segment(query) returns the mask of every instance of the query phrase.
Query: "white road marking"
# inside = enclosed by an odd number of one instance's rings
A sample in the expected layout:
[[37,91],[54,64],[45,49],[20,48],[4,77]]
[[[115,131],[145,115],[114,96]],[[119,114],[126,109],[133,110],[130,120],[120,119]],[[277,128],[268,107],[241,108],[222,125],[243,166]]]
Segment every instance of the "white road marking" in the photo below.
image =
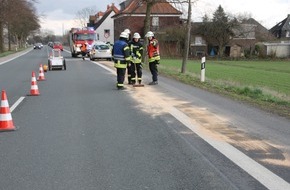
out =
[[110,72],[115,75],[116,75],[116,71],[113,70],[108,67],[101,64],[97,62],[91,61],[92,62],[97,65]]
[[10,112],[13,112],[16,107],[26,98],[24,97],[20,97],[10,108]]
[[290,184],[272,172],[243,153],[226,142],[218,141],[203,134],[198,130],[198,127],[193,124],[190,118],[176,108],[172,107],[169,113],[174,116],[178,120],[195,133],[221,153],[249,174],[266,187],[271,190],[283,190],[290,189]]
[[[183,124],[192,131],[199,136],[205,141],[237,165],[262,184],[267,188],[271,190],[276,190],[281,189],[286,190],[290,190],[290,184],[286,181],[266,168],[231,145],[225,142],[215,140],[205,135],[198,131],[196,126],[192,123],[190,118],[186,115],[171,105],[169,113]],[[108,71],[115,73],[112,69],[96,62],[93,62]]]
[[[241,168],[267,188],[270,190],[290,190],[290,184],[283,179],[266,168],[237,149],[226,142],[218,141],[207,136],[201,133],[188,116],[174,107],[172,106],[169,112],[170,114],[199,136],[209,144]],[[92,62],[107,70],[115,74],[115,71],[103,65],[96,62]]]
[[1,62],[0,61],[0,65],[4,64],[13,60],[17,58],[26,54],[31,51],[32,50],[25,52],[8,60]]

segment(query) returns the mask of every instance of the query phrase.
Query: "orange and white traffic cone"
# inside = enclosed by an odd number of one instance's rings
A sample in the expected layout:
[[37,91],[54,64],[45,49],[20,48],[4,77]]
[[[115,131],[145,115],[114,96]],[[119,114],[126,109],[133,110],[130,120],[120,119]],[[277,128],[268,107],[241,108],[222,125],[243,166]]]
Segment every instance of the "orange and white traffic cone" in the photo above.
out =
[[30,95],[32,96],[36,96],[40,95],[38,88],[37,81],[36,80],[35,73],[33,70],[32,73],[31,86]]
[[5,90],[2,90],[1,99],[0,116],[0,131],[14,131],[15,129],[10,111],[9,104],[7,98],[7,96]]
[[40,81],[44,81],[45,80],[44,71],[42,65],[43,64],[40,64],[39,71],[39,76],[37,80]]

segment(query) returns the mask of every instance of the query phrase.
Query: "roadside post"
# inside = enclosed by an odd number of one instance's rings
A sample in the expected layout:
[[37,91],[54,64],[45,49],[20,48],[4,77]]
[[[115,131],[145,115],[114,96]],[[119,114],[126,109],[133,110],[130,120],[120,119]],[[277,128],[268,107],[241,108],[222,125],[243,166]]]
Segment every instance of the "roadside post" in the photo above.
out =
[[206,56],[202,57],[201,62],[201,82],[204,82],[205,80],[205,67],[206,57],[204,57]]

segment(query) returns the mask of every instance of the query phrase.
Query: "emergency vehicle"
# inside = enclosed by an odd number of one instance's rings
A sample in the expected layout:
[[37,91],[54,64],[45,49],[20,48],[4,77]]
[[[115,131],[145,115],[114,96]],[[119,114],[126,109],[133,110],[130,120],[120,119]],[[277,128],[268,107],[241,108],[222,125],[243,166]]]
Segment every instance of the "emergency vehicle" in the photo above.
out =
[[96,39],[96,35],[95,31],[93,27],[86,27],[82,28],[71,28],[69,35],[69,43],[72,57],[76,57],[79,55],[81,55],[81,46],[86,43],[87,43],[87,52],[89,52],[93,44]]

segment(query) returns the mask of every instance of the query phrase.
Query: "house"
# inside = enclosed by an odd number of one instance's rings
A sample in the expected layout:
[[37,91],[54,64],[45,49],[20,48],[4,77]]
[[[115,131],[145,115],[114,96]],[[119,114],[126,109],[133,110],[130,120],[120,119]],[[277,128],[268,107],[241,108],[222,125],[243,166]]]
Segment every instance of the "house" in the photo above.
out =
[[119,12],[118,7],[117,9],[113,2],[112,5],[107,5],[107,10],[104,12],[99,11],[96,15],[90,16],[88,25],[93,26],[96,32],[97,38],[97,40],[103,41],[105,42],[114,43],[114,20],[112,19],[112,15],[113,16]]
[[[114,24],[115,28],[114,33],[115,34],[114,38],[116,41],[119,37],[119,34],[127,28],[131,31],[131,35],[137,31],[143,38],[145,36],[144,31],[144,23],[146,14],[147,6],[146,2],[142,0],[124,0],[120,5],[120,11],[112,17],[114,20]],[[150,25],[150,30],[154,32],[156,36],[157,35],[166,35],[165,29],[169,28],[180,27],[180,18],[182,13],[175,8],[169,3],[165,0],[164,1],[160,1],[152,6],[151,12]],[[160,43],[160,51],[164,56],[164,49],[165,51],[164,43]]]
[[[273,35],[276,39],[276,41],[274,42],[269,42],[262,44],[266,47],[264,47],[265,51],[265,55],[275,57],[281,58],[285,58],[290,57],[290,14],[288,14],[286,18],[277,24],[269,30]],[[277,40],[280,40],[280,42],[277,42]]]
[[[238,28],[233,29],[234,36],[232,36],[225,48],[225,55],[231,57],[235,58],[242,57],[248,55],[252,55],[255,51],[256,43],[274,39],[273,37],[266,28],[259,23],[253,18],[250,18],[242,21]],[[206,43],[205,37],[198,34],[198,28],[203,24],[199,22],[194,22],[196,23],[192,23],[192,38],[190,48],[190,53],[192,57],[198,57],[202,55],[206,55],[215,56],[217,52],[217,47],[213,45],[214,46],[208,46],[207,41]]]
[[281,39],[290,40],[290,14],[288,14],[286,18],[280,22],[270,29],[270,31],[276,38]]
[[212,54],[210,55],[215,55],[215,51],[214,53],[212,48],[210,53],[209,51],[208,53],[208,45],[204,37],[205,36],[200,35],[198,31],[198,29],[202,24],[202,22],[194,22],[192,23],[191,24],[191,36],[190,51],[189,53],[191,57],[201,57],[205,55]]
[[264,48],[266,52],[264,53],[268,56],[280,58],[286,58],[290,57],[290,40],[289,42],[285,41],[283,41],[279,43],[264,43],[262,44],[266,47]]

